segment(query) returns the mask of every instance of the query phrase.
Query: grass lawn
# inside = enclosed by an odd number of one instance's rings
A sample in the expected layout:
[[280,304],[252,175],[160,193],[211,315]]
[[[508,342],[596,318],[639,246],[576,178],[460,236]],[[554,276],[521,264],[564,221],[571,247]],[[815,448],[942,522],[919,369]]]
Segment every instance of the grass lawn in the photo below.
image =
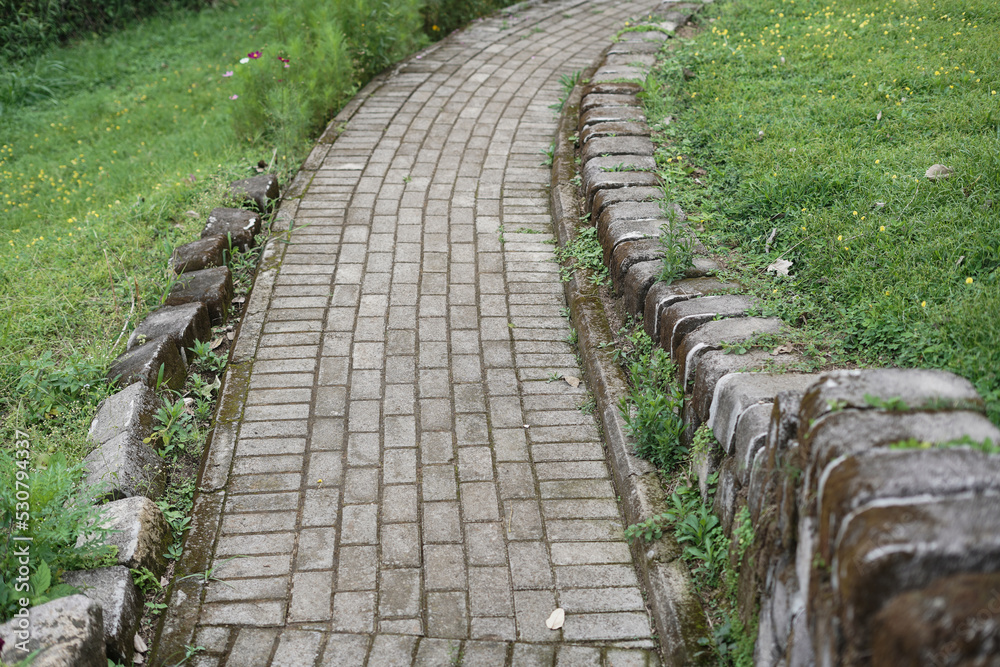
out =
[[[1000,424],[1000,59],[1000,1],[965,3],[952,0],[860,0],[847,4],[802,0],[760,0],[756,2],[719,2],[702,15],[703,31],[677,48],[649,79],[646,111],[661,145],[657,163],[667,183],[667,196],[688,210],[704,241],[726,260],[732,276],[762,299],[762,314],[779,316],[853,363],[943,368],[970,379],[987,400],[990,417]],[[948,179],[930,181],[924,174],[935,163],[954,170]],[[791,262],[787,277],[765,271],[778,258]]]
[[[145,313],[157,306],[169,282],[168,258],[173,247],[197,238],[209,210],[220,203],[226,183],[252,174],[251,165],[271,159],[272,147],[236,143],[229,114],[231,80],[225,76],[256,43],[257,18],[266,3],[253,0],[194,11],[169,12],[105,37],[93,37],[5,73],[0,98],[5,105],[0,116],[0,336],[0,406],[7,432],[17,423],[29,427],[35,451],[61,450],[73,461],[87,452],[85,436],[107,361],[122,351],[124,339]],[[274,168],[287,173],[302,155],[278,155]],[[33,370],[43,385],[33,393],[21,379]],[[68,399],[46,415],[45,395]]]

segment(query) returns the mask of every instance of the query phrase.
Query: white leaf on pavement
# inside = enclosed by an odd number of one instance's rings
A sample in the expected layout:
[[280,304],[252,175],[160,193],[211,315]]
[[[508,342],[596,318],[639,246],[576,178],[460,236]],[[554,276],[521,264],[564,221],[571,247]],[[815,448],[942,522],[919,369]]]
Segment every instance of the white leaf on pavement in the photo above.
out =
[[563,626],[565,618],[565,611],[561,608],[556,608],[546,621],[546,626],[552,630],[558,630]]
[[779,275],[789,276],[788,270],[792,266],[793,262],[779,258],[767,267],[767,272],[773,272]]
[[572,376],[564,376],[563,380],[564,379],[568,385],[574,388],[578,387],[581,381],[579,378]]

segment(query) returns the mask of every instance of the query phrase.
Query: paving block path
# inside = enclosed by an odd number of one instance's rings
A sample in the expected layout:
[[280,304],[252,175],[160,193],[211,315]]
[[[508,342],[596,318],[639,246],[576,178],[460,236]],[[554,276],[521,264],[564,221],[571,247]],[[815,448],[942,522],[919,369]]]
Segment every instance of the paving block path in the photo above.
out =
[[[512,16],[483,20],[409,60],[364,92],[333,144],[319,144],[307,162],[312,178],[282,210],[295,219],[272,280],[259,280],[250,303],[267,303],[258,338],[237,341],[237,350],[257,346],[227,383],[246,383],[237,421],[232,458],[211,450],[198,505],[216,507],[209,540],[200,542],[215,581],[173,596],[171,615],[194,625],[193,644],[204,647],[195,665],[657,665],[651,623],[637,580],[597,426],[585,409],[586,389],[552,379],[582,374],[569,342],[564,293],[553,258],[554,242],[544,152],[554,140],[557,118],[550,106],[563,94],[559,76],[591,66],[627,18],[651,9],[652,3],[568,1],[520,6]],[[567,612],[564,628],[550,631],[544,621],[559,606]]]

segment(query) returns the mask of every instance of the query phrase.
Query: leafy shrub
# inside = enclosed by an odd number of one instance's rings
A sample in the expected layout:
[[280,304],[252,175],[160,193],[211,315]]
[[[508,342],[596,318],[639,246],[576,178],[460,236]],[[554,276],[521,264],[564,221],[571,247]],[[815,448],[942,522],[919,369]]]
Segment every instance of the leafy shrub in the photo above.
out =
[[0,0],[0,58],[19,59],[34,55],[56,42],[64,41],[76,35],[102,31],[121,26],[130,21],[162,11],[167,8],[200,7],[206,4],[203,0],[98,0]]
[[628,367],[631,385],[628,397],[622,401],[621,411],[630,435],[635,439],[635,450],[637,455],[648,460],[661,469],[674,470],[687,456],[687,449],[680,444],[680,436],[685,428],[681,414],[683,403],[683,390],[674,384],[673,379],[675,369],[666,351],[661,348],[653,348],[648,336],[641,331],[635,335],[640,341]]
[[424,31],[433,38],[439,38],[475,19],[512,4],[513,0],[426,0],[422,3],[421,12],[423,19]]
[[273,3],[261,34],[261,48],[247,55],[234,70],[240,91],[234,100],[234,125],[238,138],[253,141],[261,137],[284,149],[289,149],[303,142],[322,129],[340,106],[374,75],[422,45],[424,41],[419,22],[419,6],[416,0],[329,0],[319,3],[297,0],[280,5]]
[[[0,449],[0,622],[8,619],[19,608],[18,599],[26,596],[35,605],[76,592],[72,587],[58,582],[63,570],[91,568],[114,553],[114,547],[99,543],[108,530],[95,524],[98,510],[92,503],[88,491],[78,484],[81,476],[81,466],[69,466],[61,454],[52,456],[46,468],[27,471],[30,462],[24,458],[15,458],[8,450]],[[16,550],[22,544],[31,544],[27,581],[19,580],[20,557]],[[28,501],[18,500],[18,491],[24,492],[25,485],[29,490]],[[31,542],[14,542],[14,534],[31,538]],[[77,546],[77,537],[85,534],[89,538]],[[22,471],[22,479],[18,480],[18,471]],[[27,481],[23,479],[23,472],[27,472]]]
[[53,417],[66,410],[74,403],[81,402],[95,404],[107,394],[107,383],[103,374],[103,365],[93,359],[83,355],[72,356],[60,365],[54,360],[50,351],[45,351],[38,358],[25,360],[20,363],[20,379],[15,390],[22,400],[22,408],[29,421],[36,422],[46,417]]

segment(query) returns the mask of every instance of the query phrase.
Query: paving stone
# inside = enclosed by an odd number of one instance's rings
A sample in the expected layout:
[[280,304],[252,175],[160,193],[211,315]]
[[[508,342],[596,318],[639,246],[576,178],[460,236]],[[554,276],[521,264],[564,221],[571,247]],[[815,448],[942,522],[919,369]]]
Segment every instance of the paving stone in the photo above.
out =
[[[571,630],[551,632],[543,624],[558,601],[551,557],[558,561],[581,593],[573,603],[579,631],[615,644],[619,662],[649,655],[651,633],[634,574],[603,589],[585,583],[589,567],[605,574],[632,566],[595,419],[577,410],[587,391],[544,382],[554,372],[581,377],[560,310],[565,300],[553,258],[548,169],[538,165],[537,152],[550,144],[558,119],[515,90],[548,90],[524,82],[590,63],[625,19],[650,9],[627,1],[598,16],[565,4],[575,18],[515,46],[496,18],[488,18],[463,33],[481,57],[449,38],[424,59],[410,59],[350,103],[297,178],[279,226],[292,229],[293,243],[268,250],[274,268],[251,296],[254,309],[238,337],[249,374],[249,390],[235,402],[229,483],[199,497],[215,498],[213,546],[205,546],[204,565],[244,583],[232,591],[214,588],[201,604],[172,607],[171,618],[195,618],[202,628],[227,628],[206,655],[213,665],[251,640],[250,627],[266,631],[240,664],[302,658],[303,664],[447,664],[459,653],[466,664],[553,664],[607,653],[606,647],[576,646],[567,653],[513,642],[560,643]],[[584,147],[594,151],[587,176],[588,191],[600,206],[658,200],[658,182],[653,172],[603,172],[624,162],[648,170],[655,166],[635,95],[639,85],[605,81],[589,87]],[[634,62],[651,62],[645,41],[632,43],[601,75],[634,75]],[[545,19],[563,4],[526,7],[525,26]]]
[[164,337],[173,341],[182,352],[193,349],[195,341],[208,341],[211,336],[211,325],[207,307],[203,303],[196,302],[178,306],[165,306],[148,315],[136,328],[127,342],[126,349],[131,350],[149,341]]

